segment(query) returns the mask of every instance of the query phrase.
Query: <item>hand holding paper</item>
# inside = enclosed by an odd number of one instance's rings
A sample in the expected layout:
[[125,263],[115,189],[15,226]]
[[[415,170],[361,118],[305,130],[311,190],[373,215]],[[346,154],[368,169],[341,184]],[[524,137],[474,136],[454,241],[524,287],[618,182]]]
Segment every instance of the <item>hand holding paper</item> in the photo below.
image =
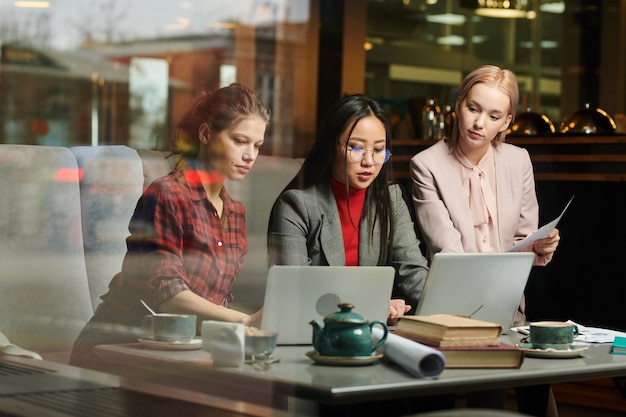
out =
[[562,217],[570,205],[574,198],[574,196],[572,196],[561,213],[557,218],[541,227],[532,235],[519,242],[515,245],[507,250],[507,252],[515,252],[520,250],[524,247],[531,244],[540,239],[544,239],[548,237],[553,229],[555,229],[559,222]]

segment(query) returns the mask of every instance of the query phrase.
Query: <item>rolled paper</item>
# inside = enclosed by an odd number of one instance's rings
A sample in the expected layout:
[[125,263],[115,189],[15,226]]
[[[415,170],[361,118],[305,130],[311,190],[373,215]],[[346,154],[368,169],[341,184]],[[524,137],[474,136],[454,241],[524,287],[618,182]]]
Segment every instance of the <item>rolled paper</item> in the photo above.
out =
[[[418,377],[427,378],[435,378],[441,374],[445,368],[446,363],[445,358],[441,352],[436,349],[394,334],[389,333],[383,346],[377,350],[384,354],[387,359],[395,363],[413,375]],[[383,330],[373,327],[372,332],[374,340],[377,341],[383,336]]]

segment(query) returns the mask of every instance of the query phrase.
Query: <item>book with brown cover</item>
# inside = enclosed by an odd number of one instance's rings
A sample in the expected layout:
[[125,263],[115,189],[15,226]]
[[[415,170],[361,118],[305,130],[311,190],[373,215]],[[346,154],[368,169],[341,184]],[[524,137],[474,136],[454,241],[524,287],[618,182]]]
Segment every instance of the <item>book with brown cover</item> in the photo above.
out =
[[521,367],[524,357],[524,352],[517,347],[509,344],[502,343],[497,346],[463,347],[438,348],[444,356],[446,360],[446,369],[473,368],[517,368]]
[[501,326],[497,324],[461,316],[446,314],[437,314],[426,316],[404,316],[398,322],[395,333],[413,340],[436,347],[489,346],[496,346],[500,344]]

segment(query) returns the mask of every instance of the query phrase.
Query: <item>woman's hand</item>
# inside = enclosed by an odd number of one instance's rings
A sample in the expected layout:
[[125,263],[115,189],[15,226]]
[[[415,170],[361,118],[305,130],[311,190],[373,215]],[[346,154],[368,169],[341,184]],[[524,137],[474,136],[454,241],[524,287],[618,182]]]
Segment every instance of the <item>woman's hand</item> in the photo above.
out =
[[251,315],[220,305],[215,304],[203,298],[190,290],[185,290],[180,292],[159,306],[159,312],[167,313],[190,314],[195,314],[198,318],[198,324],[205,320],[212,320],[244,323],[249,326],[256,327],[260,325],[262,309]]
[[258,333],[261,322],[263,308],[261,308],[254,313],[250,315],[246,315],[239,321],[245,325],[245,335],[250,336],[254,335]]
[[247,320],[244,321],[244,325],[245,324],[250,327],[256,328],[256,329],[260,328],[262,317],[263,308],[261,308],[249,316]]
[[397,321],[400,318],[411,309],[411,306],[406,304],[403,299],[392,299],[390,301],[387,322],[388,325],[394,325]]
[[546,256],[551,254],[555,252],[557,248],[560,239],[559,230],[555,228],[551,232],[549,236],[543,239],[539,239],[534,242],[533,248],[533,252],[540,256]]

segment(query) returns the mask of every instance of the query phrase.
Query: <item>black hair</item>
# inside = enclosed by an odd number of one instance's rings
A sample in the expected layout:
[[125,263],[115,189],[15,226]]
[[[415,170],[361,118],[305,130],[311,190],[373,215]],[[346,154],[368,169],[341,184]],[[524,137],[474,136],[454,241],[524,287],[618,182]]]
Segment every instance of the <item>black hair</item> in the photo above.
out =
[[[391,151],[391,125],[388,115],[381,105],[374,100],[361,94],[344,96],[332,107],[324,120],[318,136],[300,170],[282,192],[292,189],[305,189],[325,181],[330,181],[332,171],[337,155],[336,148],[343,133],[347,131],[349,137],[356,124],[362,119],[369,116],[374,116],[383,123],[385,130],[385,147]],[[381,248],[378,261],[378,265],[388,265],[392,256],[392,248],[394,224],[394,217],[392,211],[389,185],[394,183],[392,165],[386,162],[381,168],[380,173],[370,185],[366,191],[362,218],[372,214],[372,225],[376,219],[380,220],[381,229],[379,247]],[[344,146],[344,157],[347,157],[347,146]],[[350,188],[346,179],[346,192]],[[370,233],[370,239],[373,238],[373,229]]]

